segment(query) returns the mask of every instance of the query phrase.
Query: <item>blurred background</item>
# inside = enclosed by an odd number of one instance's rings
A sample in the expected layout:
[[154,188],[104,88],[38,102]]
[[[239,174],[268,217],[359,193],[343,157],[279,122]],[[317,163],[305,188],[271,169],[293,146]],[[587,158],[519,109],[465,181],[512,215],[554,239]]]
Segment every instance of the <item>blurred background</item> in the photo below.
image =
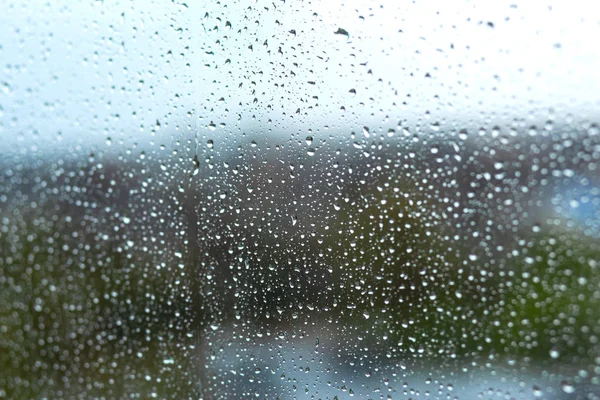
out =
[[200,4],[161,1],[1,2],[0,31],[0,350],[0,398],[149,398],[382,399],[434,398],[595,399],[600,398],[600,175],[597,170],[600,157],[600,58],[594,38],[600,34],[600,22],[593,4],[540,1],[478,5],[466,1],[405,4],[366,1],[294,3],[256,1]]

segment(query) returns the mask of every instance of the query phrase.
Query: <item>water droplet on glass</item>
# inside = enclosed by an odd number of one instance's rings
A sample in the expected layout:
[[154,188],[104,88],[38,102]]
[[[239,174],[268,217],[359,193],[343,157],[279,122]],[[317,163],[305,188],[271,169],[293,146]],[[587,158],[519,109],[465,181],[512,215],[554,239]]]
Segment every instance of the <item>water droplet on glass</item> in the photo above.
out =
[[562,381],[561,384],[562,390],[566,393],[571,394],[575,392],[575,388],[573,384],[567,381]]

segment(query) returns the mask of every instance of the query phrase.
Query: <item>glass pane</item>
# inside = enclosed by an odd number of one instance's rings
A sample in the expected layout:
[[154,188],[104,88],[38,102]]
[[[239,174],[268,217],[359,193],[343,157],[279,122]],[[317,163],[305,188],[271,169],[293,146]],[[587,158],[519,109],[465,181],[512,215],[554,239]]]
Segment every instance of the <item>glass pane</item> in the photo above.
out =
[[141,398],[388,399],[423,398],[596,399],[600,397],[600,160],[600,59],[595,38],[600,37],[600,20],[592,2],[436,2],[409,4],[394,1],[238,2],[46,1],[25,2],[3,1],[0,29],[0,398]]

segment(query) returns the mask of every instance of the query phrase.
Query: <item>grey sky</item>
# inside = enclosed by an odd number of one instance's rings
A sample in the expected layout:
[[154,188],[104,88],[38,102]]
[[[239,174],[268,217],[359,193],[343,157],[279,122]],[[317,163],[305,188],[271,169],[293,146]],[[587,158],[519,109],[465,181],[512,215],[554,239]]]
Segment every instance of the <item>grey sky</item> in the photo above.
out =
[[[222,141],[254,128],[272,134],[307,132],[331,128],[327,134],[349,131],[365,125],[383,129],[403,119],[414,120],[429,112],[430,120],[452,121],[527,117],[528,111],[542,113],[552,106],[561,116],[571,112],[579,119],[594,118],[600,105],[600,58],[596,38],[600,37],[599,9],[594,2],[496,1],[492,2],[444,1],[421,2],[417,5],[402,2],[338,1],[285,2],[277,1],[201,2],[189,1],[186,6],[165,1],[110,1],[98,2],[44,1],[3,2],[0,18],[0,107],[1,151],[6,153],[34,148],[35,153],[66,149],[77,142],[83,147],[106,146],[107,136],[118,150],[133,143],[170,143],[176,128],[185,138],[196,134]],[[334,34],[340,27],[350,35]]]

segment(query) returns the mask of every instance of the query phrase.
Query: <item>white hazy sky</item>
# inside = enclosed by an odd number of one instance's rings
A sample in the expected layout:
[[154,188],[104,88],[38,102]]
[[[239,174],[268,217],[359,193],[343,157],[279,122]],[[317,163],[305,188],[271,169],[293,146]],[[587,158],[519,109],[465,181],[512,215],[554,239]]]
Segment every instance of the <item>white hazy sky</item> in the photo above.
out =
[[[224,1],[187,1],[187,5],[145,0],[72,2],[67,0],[23,2],[0,0],[0,129],[2,153],[64,150],[75,144],[104,147],[108,136],[116,149],[119,143],[169,143],[176,128],[185,138],[197,132],[215,139],[232,138],[248,129],[272,130],[273,134],[318,131],[327,126],[340,133],[365,124],[377,128],[396,125],[399,120],[415,120],[428,111],[432,120],[451,121],[524,117],[530,112],[542,114],[551,106],[559,116],[571,112],[577,119],[597,118],[600,107],[600,8],[594,1],[428,1],[412,3],[400,1]],[[349,37],[333,34],[340,27],[348,31]]]

